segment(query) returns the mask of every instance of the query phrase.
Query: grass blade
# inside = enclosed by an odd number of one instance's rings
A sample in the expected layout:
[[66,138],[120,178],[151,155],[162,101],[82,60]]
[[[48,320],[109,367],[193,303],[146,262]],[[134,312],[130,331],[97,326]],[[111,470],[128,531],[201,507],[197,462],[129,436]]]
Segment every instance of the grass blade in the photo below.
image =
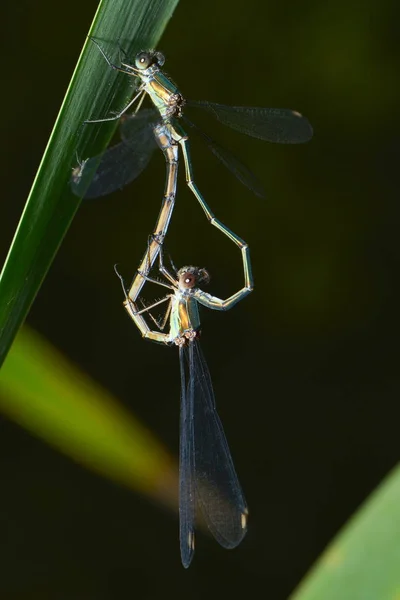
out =
[[400,600],[400,465],[393,471],[373,493],[329,546],[294,594],[289,599],[293,600]]
[[[79,206],[79,200],[70,191],[69,183],[72,168],[77,165],[77,154],[83,158],[99,154],[107,145],[117,123],[112,122],[99,126],[81,126],[84,120],[91,117],[101,117],[125,105],[132,93],[132,78],[108,68],[98,51],[98,49],[87,39],[70,84],[34,182],[0,277],[0,366],[3,361],[19,328],[23,322],[68,228]],[[176,5],[179,0],[101,0],[89,34],[99,40],[113,59],[118,57],[118,42],[130,57],[143,48],[155,47]]]

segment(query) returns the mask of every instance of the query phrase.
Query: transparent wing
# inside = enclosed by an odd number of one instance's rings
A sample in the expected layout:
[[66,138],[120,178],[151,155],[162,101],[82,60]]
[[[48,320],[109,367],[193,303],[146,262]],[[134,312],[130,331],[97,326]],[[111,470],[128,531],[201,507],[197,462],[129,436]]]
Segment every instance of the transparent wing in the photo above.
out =
[[189,358],[189,380],[187,398],[193,397],[188,402],[193,405],[194,467],[197,499],[209,528],[216,540],[225,548],[232,548],[238,545],[246,534],[248,509],[235,470],[220,418],[217,413],[210,374],[199,343],[196,339],[188,345]]
[[180,547],[182,564],[186,568],[190,565],[194,552],[195,495],[194,457],[193,412],[193,401],[194,395],[193,380],[189,378],[188,384],[186,384],[186,367],[185,362],[190,362],[189,358],[184,356],[188,349],[181,346],[179,349],[181,380],[181,401],[180,424],[180,456],[179,471],[180,475],[179,496]]
[[136,114],[127,114],[122,116],[120,123],[120,129],[121,139],[126,142],[136,146],[136,140],[142,129],[148,126],[152,132],[153,127],[160,121],[160,116],[159,112],[153,109],[142,109]]
[[213,116],[222,123],[244,134],[264,140],[279,143],[301,143],[309,141],[313,134],[313,130],[308,120],[299,113],[288,109],[280,109],[256,107],[240,107],[230,106],[204,101],[188,101],[187,105],[193,107],[203,109]]
[[[71,187],[74,194],[88,198],[94,198],[106,195],[125,186],[136,178],[147,166],[154,150],[157,146],[153,132],[151,120],[154,114],[154,110],[143,110],[135,116],[127,116],[121,123],[121,134],[129,129],[129,138],[124,135],[122,142],[107,149],[102,156],[98,156],[85,160],[80,167],[74,170],[71,180]],[[124,123],[129,120],[129,126]]]
[[259,198],[265,198],[265,193],[262,185],[250,169],[240,161],[231,153],[222,147],[213,139],[201,130],[184,115],[183,120],[199,134],[213,154],[236,176],[238,180],[256,194]]

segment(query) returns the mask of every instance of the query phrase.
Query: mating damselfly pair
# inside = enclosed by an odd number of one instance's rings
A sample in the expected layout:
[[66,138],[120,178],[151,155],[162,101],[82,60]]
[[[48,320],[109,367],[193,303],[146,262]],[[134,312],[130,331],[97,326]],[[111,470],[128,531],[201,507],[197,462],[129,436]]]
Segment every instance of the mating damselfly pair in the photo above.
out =
[[[110,67],[135,78],[138,83],[137,92],[125,108],[114,116],[87,121],[89,124],[120,119],[121,142],[105,151],[103,155],[85,160],[74,170],[71,185],[77,195],[92,198],[108,194],[134,180],[147,166],[154,150],[159,146],[166,160],[166,180],[160,214],[139,267],[125,296],[125,308],[143,336],[154,341],[179,346],[181,379],[180,460],[180,486],[179,501],[181,558],[184,566],[189,567],[194,551],[194,530],[196,506],[200,507],[209,528],[218,542],[228,549],[238,545],[246,533],[248,509],[233,464],[221,422],[216,411],[211,378],[199,344],[200,323],[198,304],[217,310],[228,310],[253,290],[253,283],[248,245],[214,216],[194,180],[188,135],[182,124],[197,132],[210,149],[237,178],[259,196],[263,195],[262,188],[252,172],[195,125],[187,115],[188,109],[201,109],[229,127],[247,135],[268,141],[287,144],[307,142],[312,136],[312,129],[308,121],[298,112],[286,109],[227,106],[206,101],[187,101],[172,81],[162,70],[164,55],[155,51],[140,52],[132,65],[126,60],[117,65],[111,62],[97,41],[93,40]],[[181,268],[172,274],[164,265],[162,249],[175,203],[180,149],[182,153],[187,184],[201,206],[208,220],[240,248],[242,256],[244,275],[244,287],[228,299],[222,300],[204,292],[199,286],[209,280],[206,270],[191,266]],[[140,292],[147,281],[169,288],[170,293],[160,300],[144,308],[137,305]],[[148,317],[152,308],[164,303],[168,307],[161,323],[152,318],[158,329],[152,330]],[[149,276],[158,255],[162,281]],[[143,110],[142,104],[147,95],[154,106]],[[164,332],[169,323],[169,333]],[[126,112],[134,107],[132,114]]]

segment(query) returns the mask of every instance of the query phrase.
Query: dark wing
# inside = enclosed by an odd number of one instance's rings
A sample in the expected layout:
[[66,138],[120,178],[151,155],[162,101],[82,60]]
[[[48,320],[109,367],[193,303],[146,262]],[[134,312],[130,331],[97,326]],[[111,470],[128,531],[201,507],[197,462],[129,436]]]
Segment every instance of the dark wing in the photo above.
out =
[[182,116],[184,122],[194,129],[205,142],[213,154],[236,176],[238,180],[252,191],[259,197],[265,197],[264,189],[259,181],[249,168],[240,161],[231,153],[222,147],[212,138],[201,130],[185,116]]
[[199,343],[196,339],[189,344],[189,377],[188,390],[193,396],[194,465],[196,485],[196,496],[208,526],[216,540],[225,548],[233,548],[237,546],[246,534],[248,509],[235,470],[221,421],[216,410],[215,401],[210,374]]
[[185,568],[189,567],[194,553],[195,497],[194,453],[193,416],[193,401],[194,395],[193,380],[189,379],[188,384],[186,384],[186,362],[190,362],[190,358],[186,356],[187,348],[181,346],[179,349],[181,380],[181,400],[180,423],[180,456],[179,471],[180,475],[179,496],[180,551],[182,563]]
[[186,106],[200,108],[206,111],[222,123],[240,132],[253,137],[272,142],[281,143],[301,143],[309,141],[313,134],[313,130],[308,120],[299,113],[288,109],[279,109],[256,107],[239,107],[223,105],[206,101],[189,101]]
[[[136,116],[125,117],[121,123],[121,134],[129,127],[129,138],[125,136],[122,142],[109,148],[101,155],[86,160],[74,170],[71,180],[71,186],[73,193],[80,197],[93,198],[107,195],[116,190],[122,188],[136,178],[147,166],[154,150],[157,146],[153,132],[152,124],[148,121],[154,114],[154,110],[143,110]],[[129,126],[124,124],[129,120]]]

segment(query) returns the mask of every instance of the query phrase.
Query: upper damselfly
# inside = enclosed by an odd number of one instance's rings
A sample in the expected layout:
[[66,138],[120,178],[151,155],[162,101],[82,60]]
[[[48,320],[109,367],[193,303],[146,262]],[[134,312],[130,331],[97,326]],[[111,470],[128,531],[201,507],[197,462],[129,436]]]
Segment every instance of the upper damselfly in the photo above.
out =
[[[155,148],[160,147],[166,160],[167,170],[163,202],[157,223],[153,232],[153,240],[143,258],[138,270],[147,275],[158,254],[159,244],[165,237],[172,214],[176,195],[179,147],[182,151],[187,185],[195,196],[211,224],[222,230],[226,227],[214,216],[194,180],[188,135],[183,125],[198,132],[210,149],[237,178],[259,196],[263,195],[262,187],[250,170],[203,132],[198,129],[188,116],[188,109],[201,109],[222,123],[244,134],[271,142],[290,144],[306,142],[312,137],[312,128],[307,119],[298,112],[287,109],[230,106],[204,101],[190,101],[185,99],[176,85],[162,70],[165,60],[161,52],[147,51],[137,54],[133,65],[122,61],[119,66],[111,62],[97,41],[93,39],[107,63],[112,68],[136,78],[138,82],[137,92],[127,106],[117,114],[107,118],[87,121],[87,123],[98,123],[121,119],[121,133],[122,141],[106,150],[103,155],[85,160],[74,171],[70,184],[75,194],[89,198],[105,195],[124,186],[136,178],[148,164]],[[136,300],[145,280],[138,278],[136,288],[131,291],[130,298]],[[153,103],[153,109],[141,109],[143,101],[147,94]],[[127,114],[128,109],[135,107],[133,113]]]

